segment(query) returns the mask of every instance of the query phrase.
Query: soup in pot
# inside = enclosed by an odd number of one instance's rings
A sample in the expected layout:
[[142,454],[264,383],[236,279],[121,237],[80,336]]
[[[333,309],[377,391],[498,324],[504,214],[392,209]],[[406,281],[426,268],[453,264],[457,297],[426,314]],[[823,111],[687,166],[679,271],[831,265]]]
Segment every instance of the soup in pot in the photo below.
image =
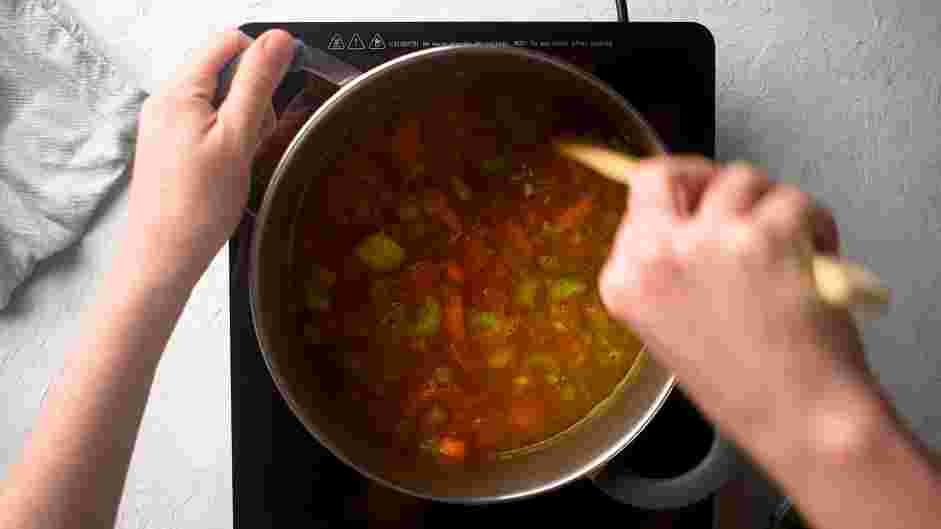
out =
[[293,267],[297,279],[297,327],[311,354],[325,354],[342,379],[339,384],[350,397],[350,414],[364,418],[386,446],[446,463],[488,461],[496,455],[538,443],[573,426],[612,392],[637,359],[643,345],[629,330],[613,321],[600,302],[596,280],[626,206],[626,190],[563,158],[552,148],[552,139],[561,135],[604,136],[594,131],[563,129],[548,112],[521,117],[501,98],[463,97],[437,100],[366,132],[333,162],[331,171],[311,184],[295,226]]

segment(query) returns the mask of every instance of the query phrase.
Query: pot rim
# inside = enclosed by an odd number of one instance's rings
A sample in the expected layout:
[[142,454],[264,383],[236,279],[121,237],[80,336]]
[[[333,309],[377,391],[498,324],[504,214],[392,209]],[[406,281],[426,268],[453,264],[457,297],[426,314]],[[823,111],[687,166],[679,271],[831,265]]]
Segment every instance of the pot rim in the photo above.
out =
[[[249,296],[252,322],[263,359],[279,393],[291,411],[313,438],[340,460],[367,478],[405,494],[429,500],[461,504],[484,504],[505,502],[531,497],[557,488],[598,471],[636,438],[657,414],[676,384],[675,375],[671,374],[641,420],[639,420],[606,450],[576,470],[553,480],[509,494],[464,497],[438,496],[414,491],[373,473],[352,461],[328,439],[324,438],[310,422],[288,389],[288,385],[276,368],[271,358],[269,343],[259,321],[258,295],[260,251],[264,230],[260,229],[269,217],[275,191],[297,153],[313,129],[360,88],[391,70],[399,69],[432,57],[462,52],[508,54],[540,62],[562,70],[593,85],[630,117],[633,127],[643,133],[659,155],[668,152],[660,138],[627,100],[606,82],[566,61],[542,52],[523,48],[476,45],[470,44],[445,46],[412,52],[372,68],[344,84],[321,105],[316,110],[299,130],[281,156],[266,190],[254,224],[249,259]],[[641,349],[641,354],[647,353],[646,345]]]

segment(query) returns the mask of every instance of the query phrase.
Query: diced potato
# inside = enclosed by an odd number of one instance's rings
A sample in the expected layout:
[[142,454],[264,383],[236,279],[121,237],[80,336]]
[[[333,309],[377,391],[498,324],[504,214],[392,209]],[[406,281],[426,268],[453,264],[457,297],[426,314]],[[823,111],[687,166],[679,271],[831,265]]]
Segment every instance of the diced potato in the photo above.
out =
[[514,392],[518,393],[526,390],[531,383],[530,377],[526,375],[519,375],[514,377],[512,381]]
[[440,405],[436,403],[426,412],[423,420],[426,425],[430,427],[437,427],[446,423],[449,417],[448,412]]
[[450,384],[453,380],[453,372],[449,367],[443,366],[435,369],[433,373],[433,378],[437,383],[442,384]]
[[365,264],[375,271],[390,271],[398,269],[403,263],[405,259],[405,250],[395,241],[384,233],[380,231],[368,237],[361,242],[356,250],[357,255],[362,259]]
[[555,271],[560,269],[561,265],[560,261],[558,256],[550,255],[542,255],[537,258],[538,265],[543,269],[547,271]]
[[510,346],[505,346],[495,349],[488,357],[488,367],[495,369],[502,369],[507,367],[513,360],[515,356],[515,350]]
[[526,278],[518,283],[514,291],[514,301],[517,305],[530,308],[534,308],[536,303],[537,296],[541,287],[541,283],[539,280],[532,278]]
[[575,400],[577,395],[577,391],[574,385],[568,383],[563,385],[560,392],[560,399],[566,402],[570,402]]

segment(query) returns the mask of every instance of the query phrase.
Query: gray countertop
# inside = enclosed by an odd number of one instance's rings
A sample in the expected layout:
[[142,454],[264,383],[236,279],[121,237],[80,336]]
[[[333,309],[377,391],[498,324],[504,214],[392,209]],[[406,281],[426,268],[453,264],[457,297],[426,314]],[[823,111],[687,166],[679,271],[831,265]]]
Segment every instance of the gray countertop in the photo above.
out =
[[[718,43],[718,151],[721,159],[748,159],[768,165],[776,177],[803,185],[835,210],[843,235],[845,252],[877,269],[894,289],[895,301],[889,315],[864,325],[870,361],[904,416],[927,443],[941,449],[941,305],[941,236],[941,5],[935,0],[870,0],[851,2],[831,0],[636,0],[630,4],[633,20],[699,20],[712,30]],[[199,283],[168,347],[144,419],[119,516],[118,527],[227,527],[232,526],[227,263],[223,252]],[[412,2],[292,2],[285,0],[70,0],[73,7],[114,57],[148,89],[154,89],[208,33],[251,20],[477,20],[612,20],[615,15],[613,1],[579,0],[558,7],[535,1]],[[122,194],[99,215],[89,236],[79,245],[41,266],[36,278],[18,291],[12,308],[0,314],[0,416],[6,417],[0,436],[0,476],[17,456],[48,388],[81,327],[80,313],[92,300],[120,235],[127,208]]]

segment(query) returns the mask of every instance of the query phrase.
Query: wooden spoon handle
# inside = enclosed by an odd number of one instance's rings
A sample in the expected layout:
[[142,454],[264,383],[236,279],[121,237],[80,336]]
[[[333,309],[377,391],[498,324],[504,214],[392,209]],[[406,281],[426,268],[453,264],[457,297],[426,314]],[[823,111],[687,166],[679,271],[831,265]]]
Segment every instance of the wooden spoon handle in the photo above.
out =
[[[890,290],[884,286],[877,275],[860,264],[822,255],[814,255],[812,262],[812,270],[816,285],[817,293],[821,300],[832,306],[844,308],[855,307],[882,308],[890,302]],[[629,175],[638,162],[637,158],[603,147],[570,142],[561,142],[556,144],[557,150],[564,155],[583,164],[609,179],[630,186]]]

